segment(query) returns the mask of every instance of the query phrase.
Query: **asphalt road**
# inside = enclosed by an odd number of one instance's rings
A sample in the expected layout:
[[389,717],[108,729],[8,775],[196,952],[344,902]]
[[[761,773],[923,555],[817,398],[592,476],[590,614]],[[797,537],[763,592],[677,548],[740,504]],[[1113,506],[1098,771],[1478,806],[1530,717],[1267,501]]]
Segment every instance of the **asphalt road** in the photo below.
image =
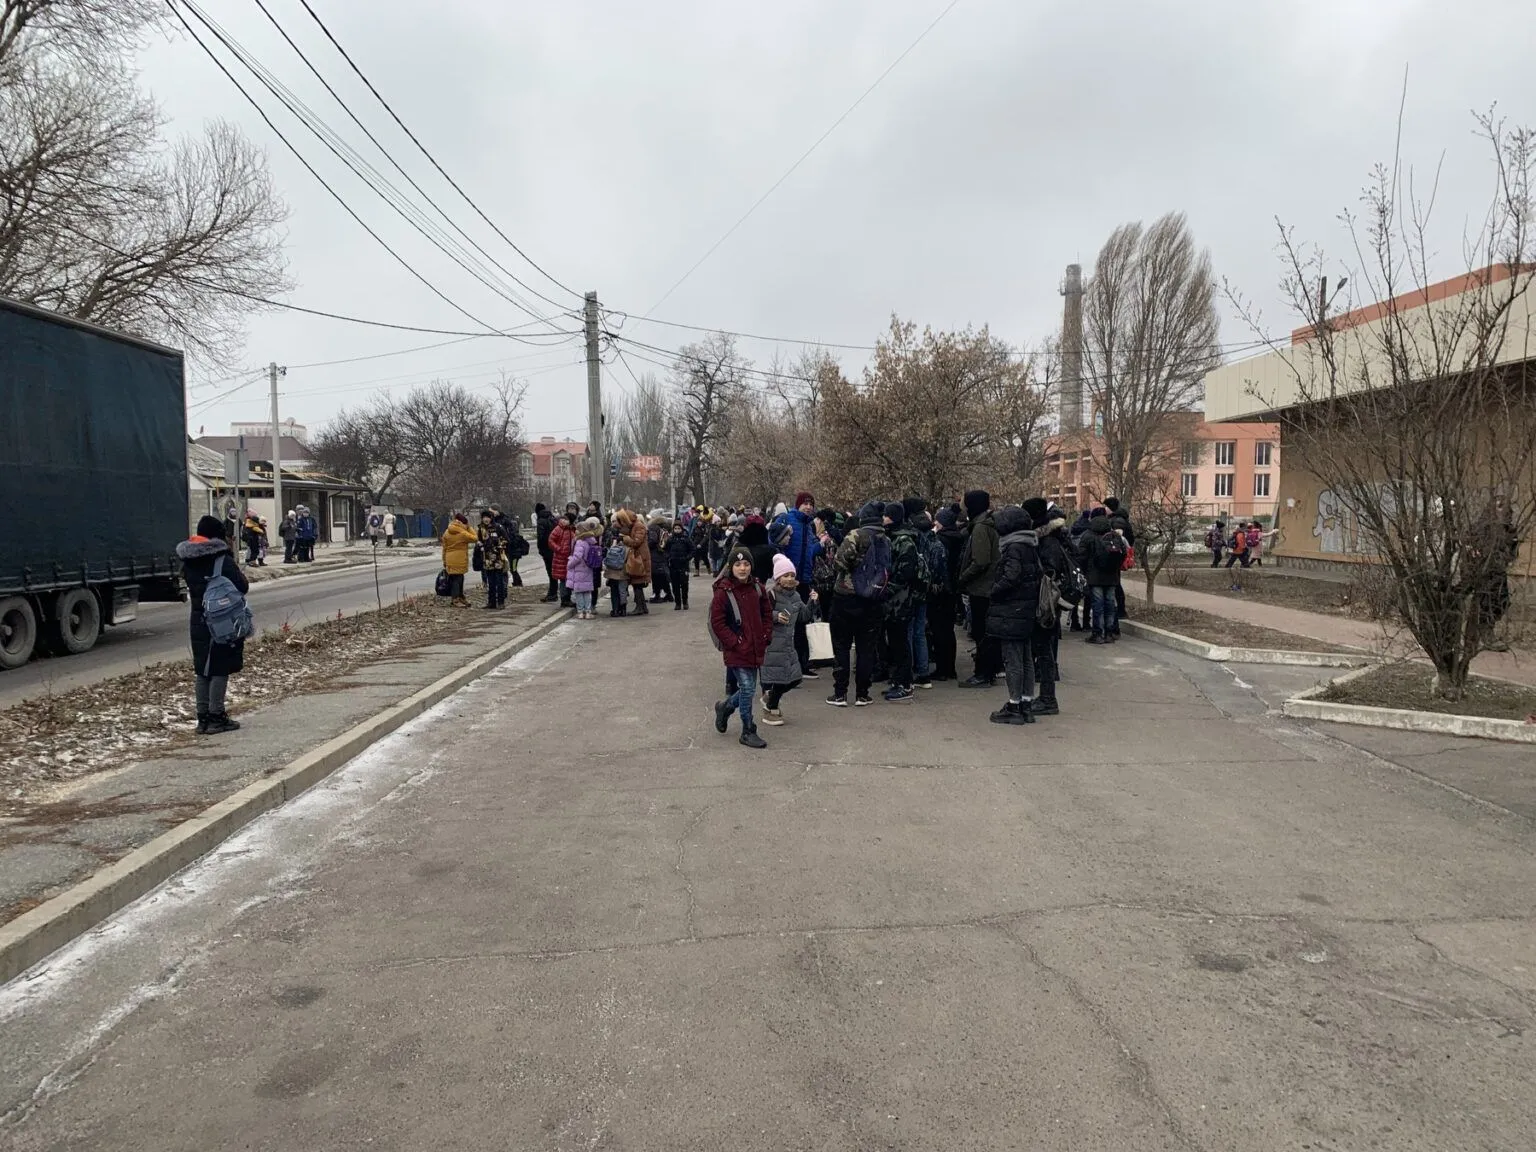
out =
[[[826,677],[789,694],[765,752],[749,752],[709,723],[722,672],[696,611],[567,624],[0,991],[0,1145],[18,1152],[144,1152],[503,1149],[1133,1152],[1515,1152],[1536,1133],[1536,862],[1529,818],[1487,796],[1529,790],[1525,749],[1417,735],[1388,759],[1273,714],[1263,680],[1129,639],[1109,649],[1064,644],[1063,714],[1022,729],[986,723],[1002,694],[941,685],[908,704],[831,710]],[[1441,786],[1419,768],[1450,747],[1463,787]]]
[[[186,604],[141,604],[137,621],[106,629],[95,648],[81,655],[37,657],[23,668],[0,672],[0,708],[49,691],[60,691],[105,679],[189,654]],[[294,628],[333,616],[339,611],[350,613],[376,606],[373,567],[369,565],[290,576],[253,585],[249,598],[259,628],[277,627],[287,620]],[[379,590],[386,604],[400,596],[432,590],[432,580],[440,566],[440,558],[434,551],[409,559],[381,558]]]

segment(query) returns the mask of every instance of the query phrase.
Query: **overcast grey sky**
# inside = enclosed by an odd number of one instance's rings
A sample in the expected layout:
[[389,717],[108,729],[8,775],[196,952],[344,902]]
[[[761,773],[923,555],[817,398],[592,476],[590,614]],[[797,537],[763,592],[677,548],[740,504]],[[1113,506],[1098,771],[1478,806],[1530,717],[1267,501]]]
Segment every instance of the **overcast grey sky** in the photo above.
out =
[[[1445,276],[1460,271],[1461,231],[1486,210],[1492,176],[1470,112],[1495,102],[1515,122],[1536,123],[1535,20],[1523,0],[1226,0],[1061,2],[963,0],[775,194],[656,311],[659,318],[799,339],[872,344],[893,312],[937,328],[985,323],[1011,343],[1036,344],[1058,326],[1063,265],[1085,264],[1116,224],[1181,209],[1218,269],[1258,302],[1277,333],[1294,325],[1276,293],[1275,216],[1331,251],[1341,273],[1354,261],[1336,215],[1355,203],[1372,163],[1392,156],[1404,67],[1409,74],[1403,153],[1425,175],[1444,157],[1436,238]],[[572,289],[598,291],[605,306],[641,316],[929,24],[949,0],[784,0],[772,5],[696,0],[521,4],[479,0],[310,0],[404,120],[513,241]],[[473,326],[393,262],[313,181],[188,38],[155,45],[143,59],[143,79],[182,129],[219,115],[237,122],[268,151],[277,184],[291,207],[288,250],[296,304],[406,324],[459,329]],[[438,376],[487,389],[500,366],[528,378],[527,433],[583,433],[587,414],[580,342],[550,349],[482,338],[428,351],[288,373],[282,413],[315,427],[343,406]],[[520,261],[433,172],[331,50],[296,0],[266,2],[363,120],[454,219],[532,287],[580,307]],[[452,299],[501,327],[527,319],[430,247],[284,112],[273,119],[370,224]],[[439,340],[276,311],[252,318],[246,361],[300,364],[381,353]],[[203,0],[203,7],[360,148],[368,146],[249,0]],[[190,425],[212,433],[267,414],[265,388],[256,383],[208,405],[229,382],[195,387]],[[694,336],[630,320],[624,334],[669,348]],[[764,365],[775,346],[749,340],[742,348]],[[1229,318],[1221,340],[1240,345],[1250,334]],[[630,383],[617,364],[604,371],[609,390]],[[856,374],[863,354],[846,352],[841,362]]]

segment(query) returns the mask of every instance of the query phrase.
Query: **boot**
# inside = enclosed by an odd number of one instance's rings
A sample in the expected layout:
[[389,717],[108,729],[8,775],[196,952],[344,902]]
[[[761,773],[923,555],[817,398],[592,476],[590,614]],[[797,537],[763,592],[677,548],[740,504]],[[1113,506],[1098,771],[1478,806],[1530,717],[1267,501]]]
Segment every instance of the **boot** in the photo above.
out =
[[679,601],[674,600],[673,605],[674,611],[681,611],[683,606]]
[[759,736],[755,725],[751,728],[744,730],[739,739],[739,743],[747,747],[755,749],[766,749],[767,743]]
[[1059,706],[1055,696],[1051,694],[1038,697],[1031,704],[1030,711],[1037,716],[1045,715],[1047,716],[1059,714]]
[[1010,725],[1016,725],[1034,723],[1034,718],[1019,702],[1006,702],[1003,707],[990,714],[989,720],[994,723]]
[[993,687],[995,683],[995,679],[991,676],[986,677],[974,675],[969,678],[960,682],[958,686],[964,688],[989,688]]
[[226,712],[209,713],[205,734],[214,735],[237,730],[241,727],[240,723],[230,718]]
[[648,603],[644,595],[636,596],[636,602],[635,604],[636,610],[633,615],[641,616],[649,614]]
[[727,730],[729,717],[733,708],[724,700],[714,703],[714,720],[716,731],[724,734]]
[[197,719],[196,734],[205,735],[208,733],[209,714],[206,712],[197,712]]

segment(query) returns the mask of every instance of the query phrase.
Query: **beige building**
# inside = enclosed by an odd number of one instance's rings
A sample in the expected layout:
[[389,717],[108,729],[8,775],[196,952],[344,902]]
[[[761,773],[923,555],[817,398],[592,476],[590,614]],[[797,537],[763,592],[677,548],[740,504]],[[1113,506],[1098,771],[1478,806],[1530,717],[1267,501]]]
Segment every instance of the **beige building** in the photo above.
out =
[[[1448,363],[1446,353],[1431,348],[1436,333],[1444,334],[1444,321],[1469,304],[1466,294],[1494,290],[1513,274],[1506,264],[1466,275],[1330,318],[1339,370],[1334,375],[1344,393],[1363,386],[1361,379],[1391,379],[1380,337],[1383,324],[1395,324],[1406,337],[1407,355],[1426,365]],[[1205,413],[1208,421],[1241,423],[1276,419],[1305,407],[1303,397],[1318,390],[1302,383],[1326,379],[1314,329],[1295,329],[1287,346],[1217,368],[1205,377]],[[1283,421],[1280,446],[1288,461],[1277,491],[1276,524],[1282,532],[1270,553],[1298,567],[1331,567],[1357,564],[1375,554],[1347,505],[1325,482],[1304,467],[1298,453],[1286,448]],[[1495,363],[1513,365],[1536,360],[1532,323],[1532,288],[1517,301]],[[1529,577],[1534,551],[1527,541],[1517,569]],[[1530,277],[1534,271],[1525,266],[1517,274]],[[1470,349],[1459,349],[1455,362]]]

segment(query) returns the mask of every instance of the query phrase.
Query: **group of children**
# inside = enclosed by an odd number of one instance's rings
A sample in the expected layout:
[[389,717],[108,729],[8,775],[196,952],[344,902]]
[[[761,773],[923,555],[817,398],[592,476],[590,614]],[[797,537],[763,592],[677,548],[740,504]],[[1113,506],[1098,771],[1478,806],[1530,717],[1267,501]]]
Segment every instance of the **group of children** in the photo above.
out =
[[[1236,524],[1229,537],[1223,522],[1217,520],[1207,532],[1206,545],[1213,555],[1212,569],[1219,567],[1225,553],[1227,561],[1226,566],[1228,570],[1240,563],[1243,569],[1262,564],[1262,552],[1266,539],[1274,539],[1277,529],[1266,533],[1259,521]],[[1234,584],[1232,589],[1237,590],[1239,586]]]
[[809,602],[801,600],[797,573],[793,561],[781,554],[774,557],[772,586],[766,589],[754,576],[754,556],[748,547],[735,546],[726,557],[726,565],[715,582],[708,627],[725,663],[728,696],[714,705],[716,731],[726,733],[731,713],[739,712],[742,728],[740,743],[755,750],[767,747],[754,721],[754,703],[760,683],[765,695],[763,724],[778,725],[784,723],[780,705],[784,695],[800,685],[803,673],[795,644],[796,629],[802,617],[809,623],[819,594],[812,590]]

